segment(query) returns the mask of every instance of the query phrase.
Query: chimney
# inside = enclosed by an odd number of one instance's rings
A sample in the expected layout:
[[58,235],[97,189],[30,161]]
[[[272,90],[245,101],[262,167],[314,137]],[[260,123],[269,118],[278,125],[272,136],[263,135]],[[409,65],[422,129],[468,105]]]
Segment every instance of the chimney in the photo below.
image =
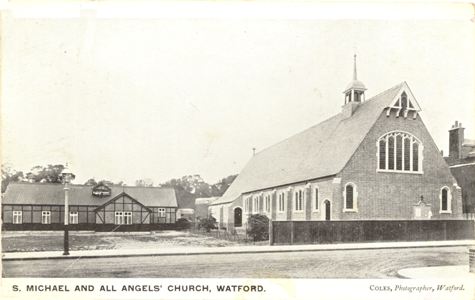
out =
[[353,102],[349,102],[342,106],[342,112],[344,119],[351,117],[353,115],[360,103],[361,102],[355,102],[351,101]]
[[462,124],[455,120],[455,123],[449,131],[449,157],[453,159],[461,159],[462,157],[462,146],[464,139],[464,127],[463,129]]

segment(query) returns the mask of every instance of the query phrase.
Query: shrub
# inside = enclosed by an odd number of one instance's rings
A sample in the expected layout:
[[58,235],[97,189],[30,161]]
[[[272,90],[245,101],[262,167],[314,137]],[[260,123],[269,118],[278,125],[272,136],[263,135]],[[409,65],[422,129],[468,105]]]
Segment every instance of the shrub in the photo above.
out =
[[211,216],[207,217],[209,218],[203,218],[199,220],[199,229],[205,229],[206,232],[210,232],[212,230],[210,229],[215,229],[217,228],[216,223],[217,223],[215,218]]
[[181,230],[185,229],[189,229],[191,226],[191,221],[185,218],[180,218],[176,221],[175,225],[176,224],[177,229]]
[[248,219],[248,223],[247,234],[252,237],[253,241],[259,241],[268,240],[269,238],[269,220],[267,216],[258,214],[256,215],[251,215]]

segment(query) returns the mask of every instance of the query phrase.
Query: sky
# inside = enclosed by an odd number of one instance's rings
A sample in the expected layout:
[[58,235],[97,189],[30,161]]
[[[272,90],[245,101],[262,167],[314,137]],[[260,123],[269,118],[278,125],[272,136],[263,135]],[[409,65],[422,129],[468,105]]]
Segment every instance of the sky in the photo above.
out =
[[[75,10],[51,14],[34,10],[4,12],[2,22],[1,161],[18,170],[27,171],[35,165],[68,163],[76,177],[75,183],[83,183],[89,178],[123,181],[133,185],[136,179],[150,178],[156,184],[188,174],[199,174],[210,183],[240,171],[252,156],[252,148],[263,149],[324,120],[341,111],[344,99],[342,92],[352,78],[353,54],[357,54],[358,78],[367,86],[366,99],[404,81],[408,83],[422,109],[421,116],[439,148],[448,154],[448,129],[457,120],[463,123],[467,138],[475,138],[474,25],[469,19],[473,12],[471,6],[455,5],[439,7],[428,18],[426,6],[419,17],[411,10],[397,7],[355,6],[355,10],[336,11],[331,8],[301,3],[297,5],[264,3],[192,4],[183,2],[177,5],[165,4],[155,15],[148,10],[121,9],[117,11],[106,9]],[[251,15],[246,5],[258,5]]]

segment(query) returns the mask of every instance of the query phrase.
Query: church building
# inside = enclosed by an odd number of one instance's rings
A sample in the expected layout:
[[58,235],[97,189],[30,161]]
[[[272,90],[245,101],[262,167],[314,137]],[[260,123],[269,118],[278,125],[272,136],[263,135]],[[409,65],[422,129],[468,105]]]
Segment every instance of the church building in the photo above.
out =
[[406,220],[429,219],[462,219],[461,190],[420,116],[421,109],[406,81],[398,84],[369,99],[365,97],[366,86],[357,77],[355,56],[353,79],[344,91],[343,104],[341,112],[314,126],[256,153],[243,169],[224,195],[210,205],[221,228],[233,229],[246,228],[247,218],[252,214],[263,214],[276,221],[347,220]]

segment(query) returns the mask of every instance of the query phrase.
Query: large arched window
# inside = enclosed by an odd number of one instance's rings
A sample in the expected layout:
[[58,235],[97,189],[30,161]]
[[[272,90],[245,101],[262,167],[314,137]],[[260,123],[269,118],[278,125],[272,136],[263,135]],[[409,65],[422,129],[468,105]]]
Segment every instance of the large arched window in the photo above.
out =
[[344,211],[357,211],[357,192],[356,185],[353,183],[347,183],[344,188],[343,196],[344,198]]
[[442,188],[441,188],[439,197],[440,199],[440,213],[451,213],[451,195],[450,190],[448,187],[444,187]]
[[377,154],[378,160],[377,167],[378,171],[384,171],[416,173],[422,173],[422,154],[423,146],[419,139],[409,133],[400,131],[392,131],[379,138],[377,142]]

